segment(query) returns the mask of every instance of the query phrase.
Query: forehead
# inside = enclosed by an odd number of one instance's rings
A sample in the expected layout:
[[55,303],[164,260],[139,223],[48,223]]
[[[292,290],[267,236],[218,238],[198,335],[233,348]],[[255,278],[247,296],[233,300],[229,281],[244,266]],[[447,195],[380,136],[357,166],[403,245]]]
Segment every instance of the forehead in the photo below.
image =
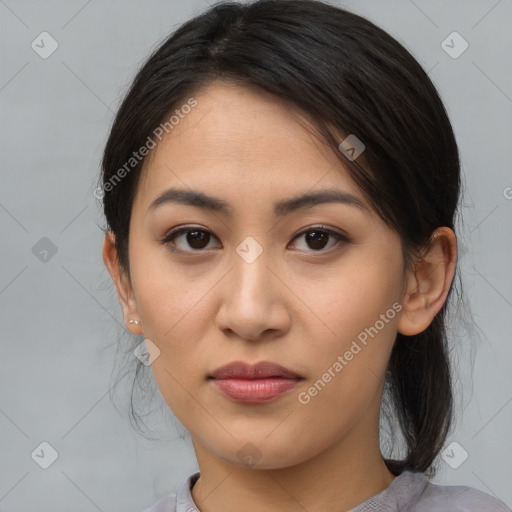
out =
[[149,155],[145,162],[135,203],[147,208],[157,195],[169,187],[192,188],[207,191],[216,196],[228,197],[242,207],[294,195],[294,191],[302,193],[332,187],[343,190],[365,202],[364,198],[340,161],[329,147],[316,136],[314,128],[300,112],[273,95],[256,88],[216,82],[192,96],[198,104],[192,109],[184,109],[177,123]]

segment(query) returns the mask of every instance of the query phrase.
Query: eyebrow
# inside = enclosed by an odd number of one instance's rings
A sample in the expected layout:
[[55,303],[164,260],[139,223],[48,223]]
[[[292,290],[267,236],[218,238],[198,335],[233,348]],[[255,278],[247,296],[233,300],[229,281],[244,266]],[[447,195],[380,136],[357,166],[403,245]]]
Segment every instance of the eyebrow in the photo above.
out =
[[[274,204],[274,212],[275,216],[284,216],[293,212],[313,207],[321,204],[334,203],[339,203],[362,209],[367,210],[366,205],[358,198],[344,191],[333,189],[326,189],[301,195],[288,199],[279,201]],[[225,215],[231,217],[233,214],[233,209],[231,205],[225,201],[219,198],[207,195],[200,191],[171,188],[166,190],[160,195],[152,201],[148,208],[147,213],[153,211],[162,205],[172,203],[182,204],[201,208],[208,211]]]

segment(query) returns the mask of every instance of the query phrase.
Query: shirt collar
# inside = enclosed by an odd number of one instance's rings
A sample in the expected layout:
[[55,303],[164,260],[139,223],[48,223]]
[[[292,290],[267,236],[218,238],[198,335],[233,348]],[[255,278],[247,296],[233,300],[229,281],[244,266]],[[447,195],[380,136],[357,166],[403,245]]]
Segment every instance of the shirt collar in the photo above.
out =
[[[383,512],[399,510],[404,506],[418,498],[428,485],[428,480],[423,473],[414,473],[409,471],[405,471],[396,477],[388,487],[351,510],[350,512],[364,512],[378,510]],[[191,492],[192,488],[199,478],[201,472],[196,472],[183,481],[176,494],[176,512],[200,512],[193,500]]]

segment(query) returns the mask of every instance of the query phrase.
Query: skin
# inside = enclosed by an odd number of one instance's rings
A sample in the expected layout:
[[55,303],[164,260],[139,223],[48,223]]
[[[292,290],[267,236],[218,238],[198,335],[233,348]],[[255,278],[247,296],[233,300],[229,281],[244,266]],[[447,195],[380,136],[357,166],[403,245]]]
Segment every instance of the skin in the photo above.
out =
[[[409,336],[424,331],[445,302],[456,266],[456,238],[447,227],[437,229],[430,248],[413,269],[404,272],[400,240],[370,208],[338,159],[314,137],[298,114],[273,96],[256,89],[216,82],[194,95],[199,104],[157,146],[146,161],[133,206],[129,244],[131,281],[118,264],[113,234],[106,233],[102,256],[115,284],[128,330],[152,341],[161,353],[151,365],[157,384],[170,409],[190,432],[201,475],[191,494],[202,512],[231,512],[243,507],[246,512],[349,510],[388,487],[395,478],[385,466],[379,446],[379,411],[386,367],[397,331]],[[296,389],[268,404],[237,404],[217,391],[207,377],[215,369],[236,359],[252,363],[265,360],[281,364],[304,377]],[[376,322],[396,301],[403,307],[308,404],[299,403],[298,394],[309,389],[350,347],[359,333]],[[233,218],[188,205],[168,203],[147,214],[149,203],[170,186],[198,190],[231,203]],[[337,203],[323,204],[275,218],[273,202],[325,188],[341,190],[356,196],[366,208]],[[211,231],[212,236],[191,247],[183,234],[173,241],[184,253],[173,253],[161,240],[175,226]],[[323,245],[315,246],[302,231],[319,225],[347,235],[348,242],[326,237]],[[235,250],[250,235],[264,250],[254,262],[248,264]],[[259,461],[254,465],[246,464],[237,454],[243,446]],[[142,327],[128,323],[131,318],[140,320]]]

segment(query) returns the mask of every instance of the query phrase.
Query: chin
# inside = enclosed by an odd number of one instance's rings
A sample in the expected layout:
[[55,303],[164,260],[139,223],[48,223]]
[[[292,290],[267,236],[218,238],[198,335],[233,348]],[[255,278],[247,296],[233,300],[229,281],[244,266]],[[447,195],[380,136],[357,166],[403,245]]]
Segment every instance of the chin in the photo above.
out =
[[256,438],[252,439],[245,437],[243,441],[235,442],[236,446],[233,452],[230,448],[229,453],[218,453],[218,455],[228,462],[242,468],[257,470],[263,470],[282,469],[297,465],[308,459],[307,454],[300,453],[296,450],[297,442],[293,441],[290,435],[286,440],[281,438],[277,438],[273,440]]

